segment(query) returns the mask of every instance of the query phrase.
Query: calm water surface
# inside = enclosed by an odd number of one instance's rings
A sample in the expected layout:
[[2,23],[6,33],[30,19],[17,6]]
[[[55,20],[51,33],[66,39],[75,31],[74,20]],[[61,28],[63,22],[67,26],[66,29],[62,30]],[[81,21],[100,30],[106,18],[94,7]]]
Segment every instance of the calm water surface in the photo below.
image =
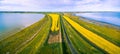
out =
[[1,33],[5,31],[7,31],[11,29],[13,29],[17,27],[23,27],[21,28],[29,26],[34,23],[38,21],[44,17],[44,14],[39,14],[25,13],[0,13],[0,31]]
[[99,12],[95,13],[93,12],[91,13],[76,13],[77,16],[81,16],[89,19],[92,19],[100,21],[105,22],[116,25],[120,26],[120,12]]

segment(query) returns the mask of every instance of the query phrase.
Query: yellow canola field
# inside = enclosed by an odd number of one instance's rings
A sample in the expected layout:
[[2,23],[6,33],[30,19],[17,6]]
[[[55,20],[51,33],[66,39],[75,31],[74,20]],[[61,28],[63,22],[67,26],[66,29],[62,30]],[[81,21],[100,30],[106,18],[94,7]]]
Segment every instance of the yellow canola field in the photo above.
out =
[[51,15],[52,21],[51,31],[58,31],[59,29],[58,21],[59,19],[59,15],[57,14],[48,14],[50,17]]
[[73,27],[74,28],[85,37],[90,41],[96,45],[97,46],[111,54],[120,54],[120,47],[119,47],[108,41],[96,34],[88,30],[81,26],[77,23],[72,20],[68,17],[67,16],[63,16]]

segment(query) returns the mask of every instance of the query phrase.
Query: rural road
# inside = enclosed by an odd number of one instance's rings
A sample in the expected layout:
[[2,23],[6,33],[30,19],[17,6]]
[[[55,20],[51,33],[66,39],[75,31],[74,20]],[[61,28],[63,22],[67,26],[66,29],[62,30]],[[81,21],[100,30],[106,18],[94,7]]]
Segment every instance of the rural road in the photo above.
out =
[[68,37],[68,35],[64,26],[63,20],[61,18],[61,25],[65,35],[65,40],[66,38],[67,43],[70,48],[72,54],[78,54],[76,50],[73,46],[71,42]]
[[46,22],[43,24],[42,25],[39,29],[40,30],[36,31],[35,35],[34,33],[33,36],[24,42],[15,49],[16,53],[17,54],[17,52],[21,51],[19,50],[23,48],[20,47],[22,47],[29,42],[35,38],[37,34],[39,34],[40,31],[42,27],[46,24],[48,24]]
[[63,16],[72,26],[74,28],[86,38],[93,43],[102,49],[106,51],[111,54],[116,54],[120,53],[120,47],[117,46],[103,38],[96,34],[92,32],[81,26],[77,23],[72,20],[68,17],[67,16]]

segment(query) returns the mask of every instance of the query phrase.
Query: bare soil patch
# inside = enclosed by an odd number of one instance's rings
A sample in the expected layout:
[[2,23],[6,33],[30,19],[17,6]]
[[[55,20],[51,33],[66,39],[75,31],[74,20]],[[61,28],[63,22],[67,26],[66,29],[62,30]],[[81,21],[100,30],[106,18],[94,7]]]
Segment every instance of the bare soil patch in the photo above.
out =
[[61,32],[57,33],[59,34],[50,34],[48,41],[48,44],[57,43],[58,43],[62,42],[61,37]]

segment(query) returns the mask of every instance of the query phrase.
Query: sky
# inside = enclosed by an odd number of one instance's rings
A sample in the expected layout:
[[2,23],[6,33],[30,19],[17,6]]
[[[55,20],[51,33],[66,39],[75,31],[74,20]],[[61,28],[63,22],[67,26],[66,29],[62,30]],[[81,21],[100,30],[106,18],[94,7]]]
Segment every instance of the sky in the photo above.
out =
[[118,11],[116,12],[120,11],[120,2],[119,4],[120,0],[0,0],[0,11]]

